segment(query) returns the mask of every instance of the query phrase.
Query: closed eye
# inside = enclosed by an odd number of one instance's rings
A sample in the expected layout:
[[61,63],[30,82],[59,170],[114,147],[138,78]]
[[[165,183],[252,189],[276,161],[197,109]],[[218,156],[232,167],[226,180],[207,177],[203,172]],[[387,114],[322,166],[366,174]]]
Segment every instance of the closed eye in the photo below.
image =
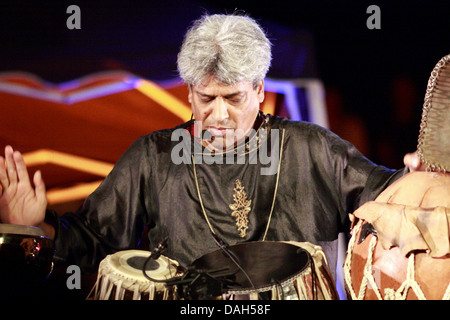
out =
[[[238,92],[227,95],[225,95],[224,98],[233,104],[238,104],[242,103],[246,96],[246,92]],[[202,103],[208,103],[216,99],[216,96],[208,95],[207,94],[198,92],[198,95]]]
[[204,94],[201,94],[199,93],[200,100],[203,102],[207,103],[212,101],[217,97],[208,95]]
[[238,93],[232,94],[224,97],[232,103],[237,104],[241,103],[243,101],[245,97],[245,93],[240,92]]

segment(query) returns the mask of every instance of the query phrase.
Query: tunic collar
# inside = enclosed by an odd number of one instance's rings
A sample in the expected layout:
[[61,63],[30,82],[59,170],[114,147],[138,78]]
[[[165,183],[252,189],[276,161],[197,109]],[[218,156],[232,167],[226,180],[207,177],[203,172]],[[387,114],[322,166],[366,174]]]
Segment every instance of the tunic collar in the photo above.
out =
[[[208,149],[204,141],[194,135],[194,127],[195,120],[192,120],[188,123],[187,130],[193,139],[193,143],[200,144],[202,150],[200,154],[210,154],[212,153],[217,155],[224,154],[234,153],[236,155],[239,153],[246,154],[259,149],[260,145],[266,140],[270,130],[270,116],[261,111],[260,110],[255,122],[254,129],[248,137],[243,142],[231,149],[221,152],[216,152],[213,150]],[[198,152],[194,152],[194,154],[199,154]],[[195,147],[194,150],[198,150]]]

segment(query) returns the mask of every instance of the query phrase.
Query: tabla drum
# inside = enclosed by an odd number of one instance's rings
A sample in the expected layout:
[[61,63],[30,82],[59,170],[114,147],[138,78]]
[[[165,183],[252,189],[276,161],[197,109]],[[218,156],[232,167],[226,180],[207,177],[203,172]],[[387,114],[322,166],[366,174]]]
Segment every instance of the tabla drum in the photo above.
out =
[[44,236],[44,232],[40,229],[35,227],[29,226],[6,224],[0,224],[0,286],[1,288],[0,297],[26,297],[33,296],[34,292],[43,286],[53,269],[54,244],[52,240]]
[[90,294],[94,300],[172,300],[176,298],[175,288],[166,286],[164,280],[173,278],[180,275],[181,271],[177,262],[162,255],[155,260],[150,259],[145,266],[145,271],[148,276],[157,281],[152,281],[143,275],[144,265],[151,253],[143,250],[126,250],[117,252],[106,257],[100,263],[96,282]]
[[238,262],[239,267],[220,249],[206,255],[193,262],[192,267],[203,270],[213,270],[227,268],[233,276],[233,285],[229,286],[222,298],[233,300],[243,299],[250,300],[257,300],[261,299],[274,300],[339,300],[324,252],[321,247],[305,242],[289,242],[263,241],[261,242],[249,242],[237,244],[229,247],[228,249]]
[[[450,255],[448,251],[449,238],[448,231],[450,209],[450,174],[426,172],[413,172],[402,177],[380,194],[376,201],[380,207],[380,211],[373,214],[366,212],[360,212],[352,230],[352,237],[349,242],[348,250],[344,265],[344,274],[346,288],[349,298],[356,300],[438,300],[450,298]],[[408,215],[408,208],[423,208],[422,214]],[[399,207],[399,211],[388,211],[381,213],[387,206],[395,204]],[[433,243],[443,242],[439,247],[433,248]]]

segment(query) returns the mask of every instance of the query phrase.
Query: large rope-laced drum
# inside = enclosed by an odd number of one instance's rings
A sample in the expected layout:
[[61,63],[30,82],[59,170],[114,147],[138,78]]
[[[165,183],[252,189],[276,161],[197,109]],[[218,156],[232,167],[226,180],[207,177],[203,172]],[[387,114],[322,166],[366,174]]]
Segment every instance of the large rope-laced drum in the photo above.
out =
[[355,212],[357,221],[354,226],[344,267],[345,281],[348,294],[353,299],[426,299],[437,300],[450,298],[450,253],[449,248],[450,174],[427,172],[414,172],[408,174],[395,182],[361,212]]
[[350,299],[429,299],[433,300],[450,299],[450,247],[449,243],[450,215],[450,54],[439,61],[431,74],[426,93],[418,144],[418,156],[428,169],[424,172],[410,172],[392,184],[373,201],[365,204],[353,214],[352,238],[349,243],[348,251],[344,266],[345,284]]

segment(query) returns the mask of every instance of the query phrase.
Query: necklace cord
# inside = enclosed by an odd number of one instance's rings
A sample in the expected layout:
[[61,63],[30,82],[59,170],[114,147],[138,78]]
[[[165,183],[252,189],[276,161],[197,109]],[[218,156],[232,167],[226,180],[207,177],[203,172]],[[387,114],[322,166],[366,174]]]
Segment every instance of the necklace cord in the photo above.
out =
[[280,151],[280,155],[278,165],[276,183],[275,188],[274,195],[270,212],[268,221],[264,235],[262,241],[265,241],[269,227],[271,220],[272,215],[277,194],[277,192],[279,181],[280,172],[282,156],[284,143],[285,129],[283,129],[282,133],[282,137]]
[[[285,132],[284,128],[282,132],[282,137],[280,149],[280,153],[277,172],[277,176],[276,181],[274,194],[270,212],[269,215],[268,221],[264,235],[262,241],[265,241],[270,224],[276,199],[279,182],[281,163],[283,151]],[[215,231],[210,222],[205,210],[202,198],[199,187],[197,174],[196,171],[196,167],[194,155],[191,155],[193,167],[194,178],[197,192],[202,211],[202,212],[211,232],[216,235]]]
[[[194,155],[191,155],[193,167],[194,178],[197,192],[203,215],[209,227],[215,241],[219,248],[225,253],[226,253],[231,260],[243,273],[255,291],[257,291],[255,286],[249,276],[239,263],[239,259],[227,248],[223,244],[219,242],[217,238],[221,239],[215,232],[210,222],[205,210],[199,187],[195,161]],[[262,241],[265,241],[271,220],[272,216],[277,193],[281,164],[284,143],[285,129],[283,129],[280,149],[280,153],[278,165],[276,183],[275,188],[274,195],[268,221],[264,235]],[[262,299],[258,291],[257,293],[259,298]]]

